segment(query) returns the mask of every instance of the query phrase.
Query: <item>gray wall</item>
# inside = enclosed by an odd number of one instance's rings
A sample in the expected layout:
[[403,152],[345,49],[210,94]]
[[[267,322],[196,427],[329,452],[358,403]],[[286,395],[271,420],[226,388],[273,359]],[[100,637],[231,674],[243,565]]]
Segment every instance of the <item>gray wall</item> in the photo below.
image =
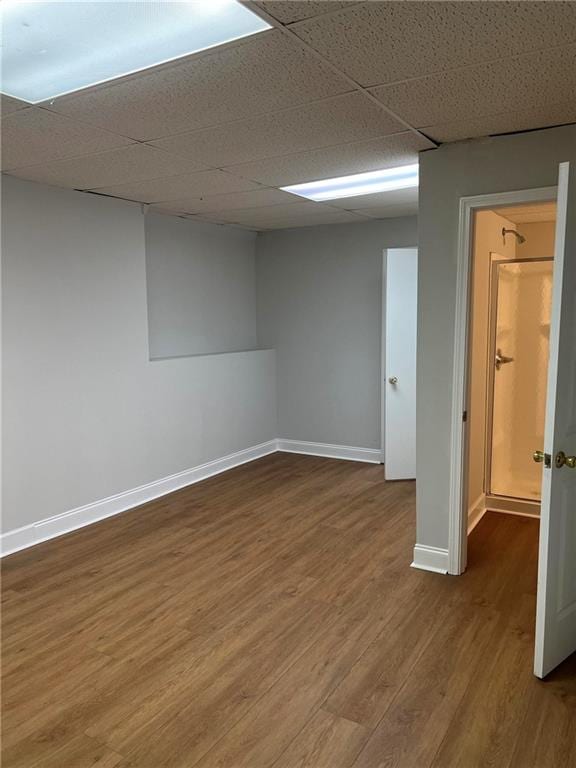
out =
[[3,529],[10,530],[138,486],[276,437],[275,368],[273,350],[149,362],[147,331],[144,218],[136,205],[3,177],[2,267],[3,271]]
[[261,346],[276,348],[279,438],[379,449],[381,445],[380,403],[381,393],[382,255],[386,247],[416,246],[416,219],[411,217],[345,225],[320,226],[263,233],[257,238],[257,291],[259,342]]
[[146,217],[146,255],[150,357],[155,358],[254,349],[257,345],[255,289],[255,233],[227,227],[188,221],[180,218],[151,214]]
[[418,406],[417,411],[417,539],[420,544],[446,548],[448,541],[448,510],[450,467],[450,424],[452,397],[453,352],[455,324],[457,245],[460,197],[465,196],[556,185],[559,162],[569,160],[576,164],[576,125],[553,129],[447,145],[420,155],[419,244]]

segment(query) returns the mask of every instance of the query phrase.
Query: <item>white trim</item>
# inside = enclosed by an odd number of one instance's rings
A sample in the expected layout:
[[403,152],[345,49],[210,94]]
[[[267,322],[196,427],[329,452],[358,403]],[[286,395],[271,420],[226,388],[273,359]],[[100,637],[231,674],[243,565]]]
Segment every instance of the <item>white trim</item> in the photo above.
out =
[[0,558],[116,515],[155,499],[233,468],[278,451],[373,463],[380,463],[381,450],[299,441],[274,439],[141,486],[4,533],[0,535]]
[[540,516],[532,513],[522,512],[511,510],[499,509],[495,509],[491,507],[488,511],[493,512],[496,514],[502,514],[522,517],[540,521]]
[[279,438],[277,442],[279,451],[283,452],[294,453],[346,460],[375,463],[381,463],[381,450],[375,449],[309,442],[292,440]]
[[381,409],[380,417],[381,431],[381,463],[385,462],[386,417],[386,332],[386,302],[387,280],[387,260],[388,250],[387,248],[382,251],[382,259],[381,306],[381,360],[380,383],[381,399],[380,403]]
[[486,497],[484,492],[482,492],[471,506],[469,504],[467,519],[467,533],[470,534],[480,521],[486,512]]
[[413,560],[411,567],[418,569],[444,574],[448,574],[448,568],[449,558],[447,549],[423,545],[416,544],[414,548]]
[[539,519],[540,515],[541,502],[528,500],[495,496],[487,494],[485,503],[488,511],[500,512],[531,517]]
[[464,451],[465,445],[464,424],[461,416],[466,408],[467,390],[467,368],[470,270],[472,241],[472,216],[475,210],[532,202],[540,202],[557,199],[557,187],[548,187],[466,197],[460,198],[457,264],[457,283],[452,391],[451,436],[450,453],[449,528],[448,541],[449,563],[448,573],[456,575],[463,573],[466,567],[467,541],[467,511],[464,499],[465,479]]
[[158,480],[17,529],[8,531],[0,536],[0,548],[2,557],[78,529],[128,510],[182,488],[243,464],[268,455],[277,451],[277,440],[266,442]]

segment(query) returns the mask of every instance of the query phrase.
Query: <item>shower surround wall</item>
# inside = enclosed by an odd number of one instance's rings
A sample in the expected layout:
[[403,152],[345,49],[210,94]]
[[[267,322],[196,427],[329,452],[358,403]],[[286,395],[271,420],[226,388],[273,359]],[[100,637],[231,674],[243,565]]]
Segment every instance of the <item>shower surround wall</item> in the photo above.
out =
[[[493,302],[496,315],[495,342],[493,346],[511,360],[493,371],[492,427],[489,444],[490,452],[490,470],[488,474],[488,489],[491,495],[527,500],[539,503],[541,499],[542,465],[534,463],[532,453],[543,446],[548,367],[553,265],[551,260],[536,259],[531,261],[502,262],[497,265],[497,299]],[[518,259],[522,259],[522,246],[518,247]]]

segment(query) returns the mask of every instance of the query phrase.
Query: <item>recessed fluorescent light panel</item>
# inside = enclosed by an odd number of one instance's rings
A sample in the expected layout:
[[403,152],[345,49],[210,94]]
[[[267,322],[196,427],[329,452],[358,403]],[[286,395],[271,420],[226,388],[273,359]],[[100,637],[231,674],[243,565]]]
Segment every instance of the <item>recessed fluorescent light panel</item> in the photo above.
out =
[[366,195],[418,186],[418,164],[414,164],[395,168],[375,171],[282,187],[283,191],[298,195],[307,199],[319,202],[336,199]]
[[53,1],[3,0],[0,4],[0,15],[2,26],[2,92],[28,102],[36,103],[135,72],[268,29],[270,25],[235,0],[128,1],[60,0]]

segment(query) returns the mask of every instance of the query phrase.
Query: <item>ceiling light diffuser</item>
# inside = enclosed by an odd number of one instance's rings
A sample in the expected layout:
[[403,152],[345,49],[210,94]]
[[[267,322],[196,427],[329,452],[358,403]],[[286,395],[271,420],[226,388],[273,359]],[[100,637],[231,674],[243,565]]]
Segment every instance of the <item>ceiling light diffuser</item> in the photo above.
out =
[[270,25],[236,0],[144,0],[111,2],[94,0],[53,1],[3,0],[0,4],[0,15],[2,26],[2,93],[34,104],[129,74],[268,29]]
[[395,168],[380,170],[282,187],[281,190],[318,202],[336,199],[366,195],[418,186],[418,164],[414,164]]

